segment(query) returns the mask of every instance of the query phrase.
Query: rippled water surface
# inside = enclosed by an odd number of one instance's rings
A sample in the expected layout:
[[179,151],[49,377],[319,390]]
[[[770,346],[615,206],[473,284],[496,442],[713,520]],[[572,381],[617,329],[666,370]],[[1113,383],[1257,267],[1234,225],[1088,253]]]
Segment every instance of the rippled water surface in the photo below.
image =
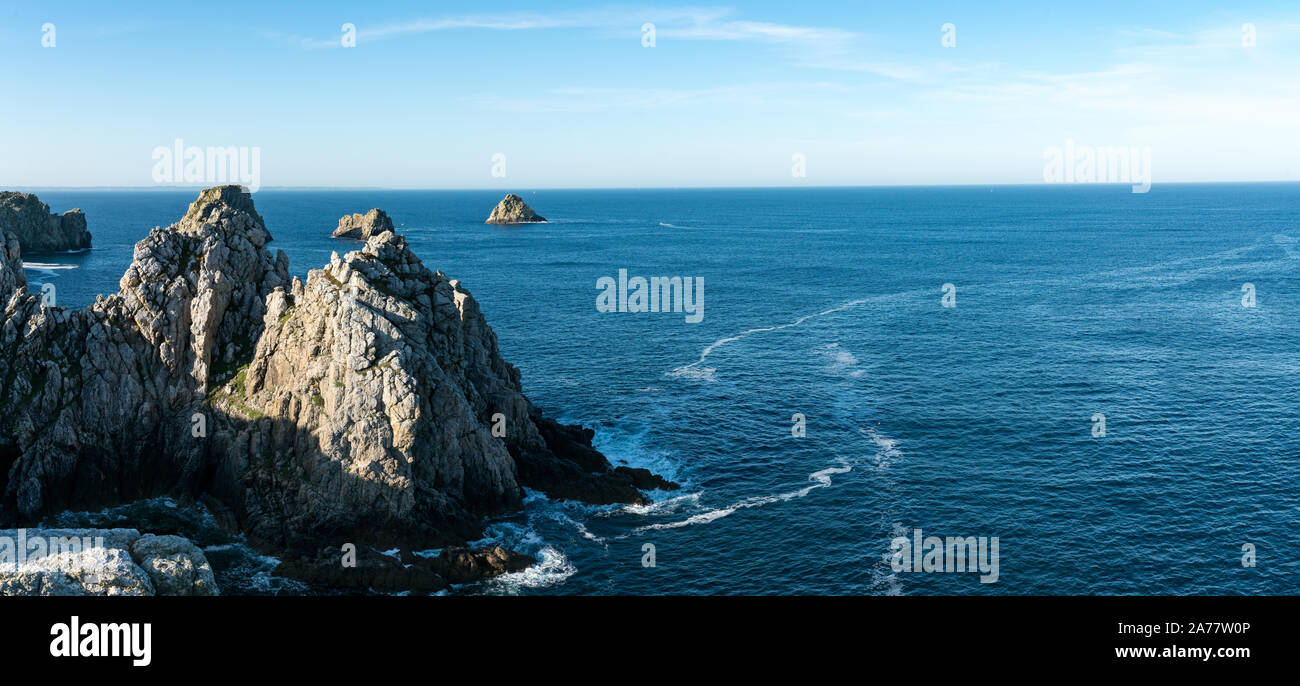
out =
[[[525,391],[545,412],[596,428],[598,445],[614,463],[648,467],[684,484],[649,507],[594,508],[531,496],[523,513],[491,524],[490,537],[540,556],[538,567],[467,590],[486,593],[1183,594],[1300,593],[1300,186],[1293,184],[1157,186],[1144,196],[1108,187],[581,191],[520,192],[551,223],[504,229],[481,223],[503,192],[260,191],[254,202],[298,275],[357,245],[328,237],[341,214],[382,207],[428,265],[463,281],[497,331],[505,357],[523,370]],[[180,218],[197,191],[61,191],[39,192],[55,211],[84,208],[96,248],[88,254],[32,257],[29,279],[56,284],[61,304],[84,305],[115,289],[137,239]],[[895,573],[888,561],[891,538],[919,527],[928,535],[1000,537],[1000,579],[983,585],[974,574]],[[599,313],[595,281],[622,268],[634,275],[703,277],[705,318],[693,325],[676,313]],[[1258,567],[1241,566],[1244,543],[1257,546]],[[941,306],[942,284],[956,286],[956,307]],[[791,437],[795,413],[806,416],[807,436]],[[1244,308],[1242,286],[1254,285],[1258,306]],[[641,565],[646,543],[655,545],[656,567]],[[1093,436],[1095,414],[1105,415],[1106,436]]]

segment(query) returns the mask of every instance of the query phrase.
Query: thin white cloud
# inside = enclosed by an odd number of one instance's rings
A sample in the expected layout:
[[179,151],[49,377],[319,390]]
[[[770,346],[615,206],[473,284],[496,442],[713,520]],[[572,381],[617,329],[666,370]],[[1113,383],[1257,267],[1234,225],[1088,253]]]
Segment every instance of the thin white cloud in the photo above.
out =
[[[376,25],[356,24],[357,44],[451,30],[524,31],[568,29],[590,30],[605,35],[639,39],[643,24],[654,23],[656,42],[678,40],[691,41],[747,42],[780,48],[797,65],[813,68],[869,73],[896,80],[917,79],[923,72],[914,66],[884,61],[863,59],[859,54],[866,37],[862,34],[837,28],[793,25],[736,18],[732,8],[619,8],[545,14],[525,12],[490,16],[475,15],[425,18]],[[341,47],[341,35],[329,38],[316,38],[278,32],[263,32],[267,37],[288,41],[305,48],[319,49]]]

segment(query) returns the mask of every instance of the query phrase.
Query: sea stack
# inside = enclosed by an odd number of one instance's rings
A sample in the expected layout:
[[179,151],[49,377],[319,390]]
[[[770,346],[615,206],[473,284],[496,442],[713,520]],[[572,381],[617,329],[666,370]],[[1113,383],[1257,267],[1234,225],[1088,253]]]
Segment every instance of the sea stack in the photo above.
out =
[[[16,238],[0,241],[0,330],[0,351],[0,526],[29,526],[65,510],[94,510],[161,495],[202,500],[259,548],[290,552],[311,561],[322,549],[342,543],[414,550],[462,545],[483,537],[483,518],[522,508],[526,487],[554,497],[601,505],[650,503],[643,491],[678,487],[644,470],[615,467],[592,446],[593,430],[545,417],[522,392],[521,371],[502,357],[496,336],[476,301],[459,281],[426,267],[400,235],[386,230],[303,277],[292,277],[286,253],[267,250],[271,237],[249,194],[234,185],[205,190],[179,223],[153,230],[135,246],[133,259],[115,292],[80,310],[49,306],[28,290]],[[451,579],[517,569],[525,560],[490,551],[451,555],[430,571]],[[350,575],[363,589],[375,579]],[[493,425],[510,427],[503,437]]]
[[546,222],[545,218],[540,216],[535,212],[516,194],[507,194],[492,211],[485,223],[503,225]]
[[374,208],[364,215],[357,213],[341,217],[337,226],[332,235],[336,238],[350,238],[364,241],[383,232],[394,230],[392,220],[382,209]]
[[87,223],[84,215],[80,209],[73,209],[61,215],[51,213],[50,208],[35,195],[4,190],[0,195],[0,235],[7,231],[17,237],[24,254],[73,251],[91,248],[91,235],[87,230]]

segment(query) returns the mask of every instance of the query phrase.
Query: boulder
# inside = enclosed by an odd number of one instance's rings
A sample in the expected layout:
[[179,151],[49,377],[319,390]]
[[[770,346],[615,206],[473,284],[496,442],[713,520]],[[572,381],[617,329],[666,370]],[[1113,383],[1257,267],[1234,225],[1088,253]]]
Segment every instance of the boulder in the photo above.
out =
[[466,584],[509,573],[519,572],[536,563],[536,559],[531,556],[506,550],[500,546],[469,548],[461,546],[453,546],[444,549],[434,561],[433,566],[444,579],[453,584]]
[[219,595],[213,572],[203,552],[189,540],[179,536],[171,535],[160,536],[148,534],[136,540],[130,547],[131,557],[148,575],[158,595],[179,596],[208,596]]

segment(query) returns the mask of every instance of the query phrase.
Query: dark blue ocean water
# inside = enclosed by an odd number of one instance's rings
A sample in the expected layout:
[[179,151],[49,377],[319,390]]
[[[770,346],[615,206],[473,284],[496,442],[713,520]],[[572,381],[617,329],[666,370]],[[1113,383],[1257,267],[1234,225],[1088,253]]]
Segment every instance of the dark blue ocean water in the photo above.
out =
[[[650,468],[684,484],[651,508],[590,507],[531,498],[524,512],[491,525],[493,539],[540,555],[541,567],[469,590],[488,593],[1105,594],[1300,594],[1300,185],[1162,185],[1141,196],[1124,187],[1079,186],[864,189],[541,191],[520,194],[551,223],[506,229],[482,224],[501,192],[347,191],[260,191],[254,203],[298,275],[355,245],[328,237],[341,214],[382,207],[428,265],[457,278],[476,296],[533,401],[550,414],[597,429],[597,445],[615,462]],[[85,209],[96,249],[83,255],[38,258],[28,278],[56,283],[61,304],[82,305],[115,288],[135,243],[152,227],[177,221],[196,191],[43,191],[39,195],[56,210]],[[999,581],[982,585],[973,573],[896,573],[889,564],[890,539],[919,527],[928,535],[1000,537]],[[695,325],[672,313],[599,313],[595,281],[622,268],[632,275],[703,277],[705,316]],[[1242,545],[1256,545],[1257,567],[1242,567]],[[794,413],[806,416],[807,437],[790,435]],[[941,306],[944,283],[956,286],[956,307]],[[1244,283],[1255,285],[1257,307],[1242,306]],[[641,565],[645,543],[654,544],[657,567]],[[1105,414],[1106,436],[1093,437],[1095,413]]]

